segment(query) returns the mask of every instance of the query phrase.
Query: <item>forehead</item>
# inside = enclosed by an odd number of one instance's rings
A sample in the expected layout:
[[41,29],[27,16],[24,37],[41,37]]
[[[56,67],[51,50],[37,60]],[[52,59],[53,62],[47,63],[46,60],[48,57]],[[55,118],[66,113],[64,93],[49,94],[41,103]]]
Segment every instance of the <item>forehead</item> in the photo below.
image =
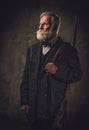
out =
[[47,15],[46,15],[42,16],[42,18],[40,19],[40,23],[43,22],[50,22],[52,17],[53,16]]

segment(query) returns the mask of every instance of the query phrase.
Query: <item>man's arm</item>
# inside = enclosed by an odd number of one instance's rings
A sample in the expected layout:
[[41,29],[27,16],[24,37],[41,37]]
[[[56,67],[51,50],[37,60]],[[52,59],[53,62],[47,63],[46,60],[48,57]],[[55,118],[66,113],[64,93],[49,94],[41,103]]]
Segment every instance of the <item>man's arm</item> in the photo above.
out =
[[29,67],[29,57],[30,59],[29,55],[30,51],[28,48],[26,56],[26,61],[24,70],[23,74],[22,81],[20,88],[20,92],[21,106],[21,110],[26,111],[24,112],[28,112],[29,107],[28,106],[28,87],[29,77],[28,79],[29,75],[29,72],[28,74],[29,71],[28,72]]

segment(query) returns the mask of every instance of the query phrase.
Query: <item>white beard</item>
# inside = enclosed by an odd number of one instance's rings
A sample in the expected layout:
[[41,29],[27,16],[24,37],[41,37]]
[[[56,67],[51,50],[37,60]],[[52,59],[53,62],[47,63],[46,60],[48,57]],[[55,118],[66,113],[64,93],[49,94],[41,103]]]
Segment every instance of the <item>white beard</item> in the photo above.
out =
[[37,39],[41,41],[48,40],[52,37],[53,34],[52,31],[48,31],[44,32],[43,30],[39,30],[35,33],[37,33],[36,38],[37,36]]

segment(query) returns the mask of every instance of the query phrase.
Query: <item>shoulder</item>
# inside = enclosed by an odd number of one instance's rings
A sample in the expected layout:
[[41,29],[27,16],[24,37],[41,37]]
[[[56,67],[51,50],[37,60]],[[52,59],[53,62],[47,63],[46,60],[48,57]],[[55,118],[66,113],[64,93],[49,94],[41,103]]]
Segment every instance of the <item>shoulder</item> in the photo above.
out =
[[28,51],[35,48],[39,47],[41,43],[40,42],[36,42],[38,43],[35,43],[27,47],[27,51]]
[[28,47],[28,50],[33,49],[34,49],[40,46],[41,44],[42,43],[38,42],[36,43],[35,43]]
[[73,47],[71,43],[65,41],[60,37],[59,36],[58,40],[61,44],[62,48],[63,48],[64,52],[69,54],[72,53],[70,54],[74,53],[77,53],[77,49]]
[[60,42],[61,45],[67,48],[72,48],[72,47],[71,43],[69,43],[65,41],[64,40],[64,39],[60,37],[56,38],[59,40],[56,41]]
[[40,50],[41,43],[39,42],[37,43],[35,43],[31,45],[27,48],[27,55],[38,52],[39,48]]

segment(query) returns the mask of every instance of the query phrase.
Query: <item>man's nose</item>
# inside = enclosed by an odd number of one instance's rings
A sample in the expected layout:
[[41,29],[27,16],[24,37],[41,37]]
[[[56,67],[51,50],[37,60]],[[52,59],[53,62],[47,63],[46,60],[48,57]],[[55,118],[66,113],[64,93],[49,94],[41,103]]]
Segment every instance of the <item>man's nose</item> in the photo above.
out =
[[43,25],[41,25],[43,24],[39,25],[39,29],[43,30]]

